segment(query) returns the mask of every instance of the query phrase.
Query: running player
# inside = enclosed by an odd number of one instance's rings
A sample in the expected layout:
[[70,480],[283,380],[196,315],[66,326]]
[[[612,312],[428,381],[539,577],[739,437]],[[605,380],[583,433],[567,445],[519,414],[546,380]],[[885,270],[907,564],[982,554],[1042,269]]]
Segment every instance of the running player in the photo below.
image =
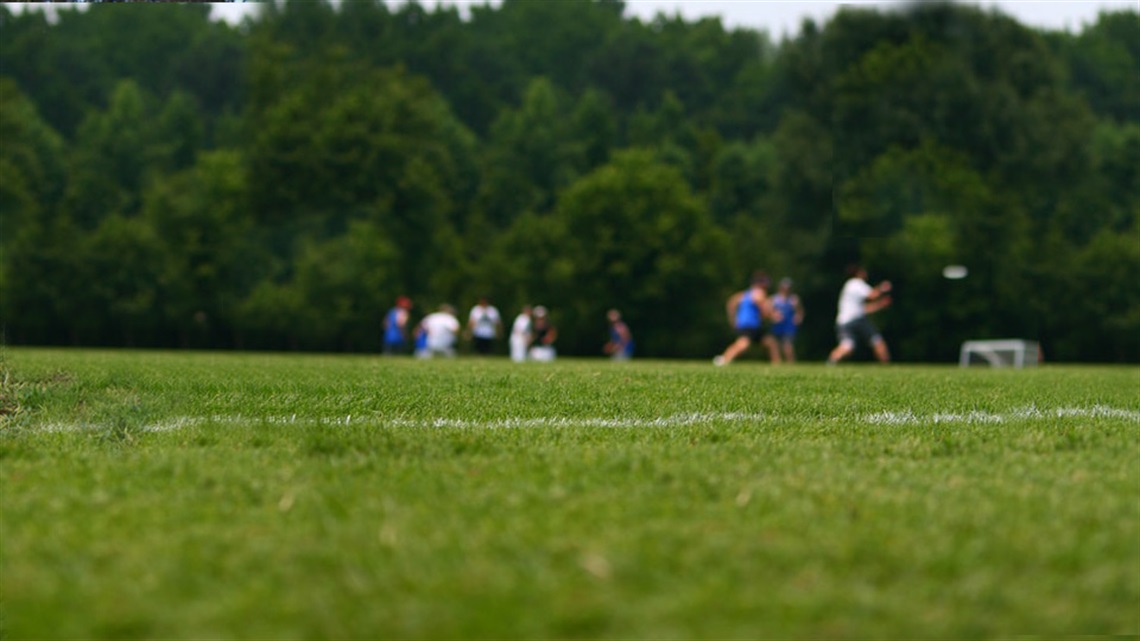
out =
[[841,292],[838,303],[837,332],[839,343],[829,355],[828,364],[833,365],[850,355],[854,350],[857,340],[865,341],[871,346],[877,359],[883,363],[889,362],[889,351],[883,338],[868,316],[892,304],[891,299],[887,294],[891,289],[891,282],[883,281],[877,287],[872,287],[866,282],[867,272],[862,266],[854,265],[848,268],[848,279]]
[[766,289],[769,284],[769,278],[762,272],[756,272],[748,289],[737,293],[728,299],[726,309],[730,322],[737,333],[737,339],[727,347],[724,353],[715,357],[713,363],[718,366],[728,365],[756,341],[763,341],[768,348],[771,359],[777,359],[775,341],[762,334],[763,317],[776,318],[775,313],[767,296]]

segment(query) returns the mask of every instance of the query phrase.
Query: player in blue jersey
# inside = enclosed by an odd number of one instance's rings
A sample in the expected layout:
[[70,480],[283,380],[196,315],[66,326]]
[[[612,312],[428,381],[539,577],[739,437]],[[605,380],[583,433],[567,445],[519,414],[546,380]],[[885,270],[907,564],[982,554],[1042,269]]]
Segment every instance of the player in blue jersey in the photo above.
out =
[[778,355],[774,362],[779,362],[780,357],[787,363],[795,363],[794,340],[798,327],[803,321],[804,313],[799,296],[792,291],[793,280],[785,277],[780,281],[777,293],[771,298],[772,306],[781,319],[771,327],[771,334],[777,346],[776,354]]
[[630,330],[623,320],[619,311],[615,309],[610,309],[607,315],[610,326],[610,340],[605,344],[603,351],[616,361],[627,360],[633,356],[634,344]]
[[421,321],[415,328],[413,332],[413,353],[416,358],[424,359],[431,358],[432,355],[428,348],[427,336],[427,332]]
[[775,341],[768,336],[764,336],[762,331],[763,319],[767,317],[774,320],[779,320],[765,292],[770,282],[764,272],[757,272],[753,277],[750,287],[746,290],[736,293],[727,301],[726,308],[729,320],[737,334],[736,340],[728,346],[724,353],[714,358],[714,364],[720,366],[727,365],[757,341],[762,341],[768,348],[770,357],[777,358]]
[[388,355],[402,353],[407,339],[407,330],[412,301],[404,295],[397,299],[396,304],[386,315],[383,324],[383,352]]

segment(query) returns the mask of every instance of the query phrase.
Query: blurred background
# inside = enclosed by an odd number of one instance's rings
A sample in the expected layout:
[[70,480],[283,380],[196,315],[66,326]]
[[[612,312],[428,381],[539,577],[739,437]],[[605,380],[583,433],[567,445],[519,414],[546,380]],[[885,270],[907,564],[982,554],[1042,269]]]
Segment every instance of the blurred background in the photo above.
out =
[[[0,8],[0,317],[7,344],[380,351],[382,318],[399,295],[412,297],[416,319],[446,301],[465,311],[488,295],[509,320],[527,302],[548,306],[565,355],[598,355],[607,337],[606,309],[621,308],[643,356],[708,358],[732,339],[723,304],[758,269],[794,280],[807,312],[797,347],[803,360],[821,360],[833,345],[836,301],[848,263],[865,263],[872,280],[891,279],[896,304],[876,317],[898,361],[954,361],[963,339],[1016,337],[1040,341],[1049,361],[1140,362],[1140,13],[1129,3],[1102,5],[1080,22],[1067,13],[1034,25],[1003,3],[820,4],[795,15],[780,12],[795,3],[539,1],[426,5],[366,0],[338,3],[306,0],[235,5],[98,3],[38,10],[8,3]],[[945,265],[968,266],[968,278],[946,280]]]

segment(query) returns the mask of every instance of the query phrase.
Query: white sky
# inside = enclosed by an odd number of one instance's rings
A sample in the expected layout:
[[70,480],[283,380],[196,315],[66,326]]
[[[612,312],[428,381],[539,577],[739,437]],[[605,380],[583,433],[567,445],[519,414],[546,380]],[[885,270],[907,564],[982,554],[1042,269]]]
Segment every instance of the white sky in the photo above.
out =
[[[849,0],[842,2],[831,0],[627,0],[627,13],[649,18],[661,10],[669,14],[679,12],[684,17],[692,19],[708,15],[719,15],[727,27],[745,27],[767,30],[774,39],[796,35],[804,18],[811,17],[820,25],[833,15],[844,5],[860,5],[886,8],[903,6],[914,3],[895,0]],[[960,3],[977,5],[987,8],[995,8],[1029,26],[1054,30],[1078,31],[1086,24],[1093,24],[1101,10],[1138,9],[1140,0],[969,0]]]
[[[775,40],[797,34],[803,18],[811,17],[821,25],[844,4],[871,6],[886,8],[907,4],[901,0],[726,0],[626,0],[626,15],[649,20],[661,11],[670,16],[678,13],[690,21],[706,16],[720,16],[727,28],[744,27],[768,31]],[[1029,26],[1054,30],[1079,31],[1084,25],[1094,23],[1099,12],[1105,10],[1140,10],[1140,0],[958,0],[962,2],[997,9]],[[255,3],[236,4],[214,5],[214,14],[234,23],[257,8]],[[426,7],[434,7],[438,4],[466,6],[487,4],[488,0],[420,0]],[[398,5],[402,0],[385,0],[392,5]],[[10,3],[9,7],[20,7],[19,3]],[[490,0],[490,4],[498,4],[500,0]],[[546,2],[559,0],[532,0]]]

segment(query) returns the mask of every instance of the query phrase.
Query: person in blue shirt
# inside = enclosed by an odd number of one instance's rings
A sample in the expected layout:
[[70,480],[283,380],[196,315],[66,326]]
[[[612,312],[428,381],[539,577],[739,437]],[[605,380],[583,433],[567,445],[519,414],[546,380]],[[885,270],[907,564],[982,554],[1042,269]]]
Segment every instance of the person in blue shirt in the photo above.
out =
[[728,299],[726,309],[729,320],[737,334],[735,341],[728,346],[724,353],[715,357],[713,363],[718,366],[727,365],[744,352],[756,341],[762,341],[768,348],[770,356],[773,360],[778,359],[775,341],[769,336],[765,336],[762,331],[764,317],[779,320],[766,293],[769,280],[764,272],[758,272],[753,275],[750,287],[746,290],[737,293]]
[[795,362],[794,342],[798,327],[803,321],[804,313],[799,296],[793,292],[793,280],[786,277],[780,281],[777,293],[771,299],[773,309],[781,319],[771,327],[771,334],[777,345],[777,354],[782,357],[784,362],[791,363]]
[[383,324],[383,353],[389,355],[403,353],[407,341],[408,325],[412,302],[407,296],[402,296],[397,299],[395,306],[386,314]]
[[634,342],[630,331],[627,325],[622,319],[620,312],[614,308],[607,312],[607,316],[610,326],[610,339],[605,345],[602,351],[616,361],[627,360],[632,357],[634,349]]
[[422,359],[431,358],[431,353],[428,348],[427,333],[422,321],[413,329],[413,353],[416,358]]

